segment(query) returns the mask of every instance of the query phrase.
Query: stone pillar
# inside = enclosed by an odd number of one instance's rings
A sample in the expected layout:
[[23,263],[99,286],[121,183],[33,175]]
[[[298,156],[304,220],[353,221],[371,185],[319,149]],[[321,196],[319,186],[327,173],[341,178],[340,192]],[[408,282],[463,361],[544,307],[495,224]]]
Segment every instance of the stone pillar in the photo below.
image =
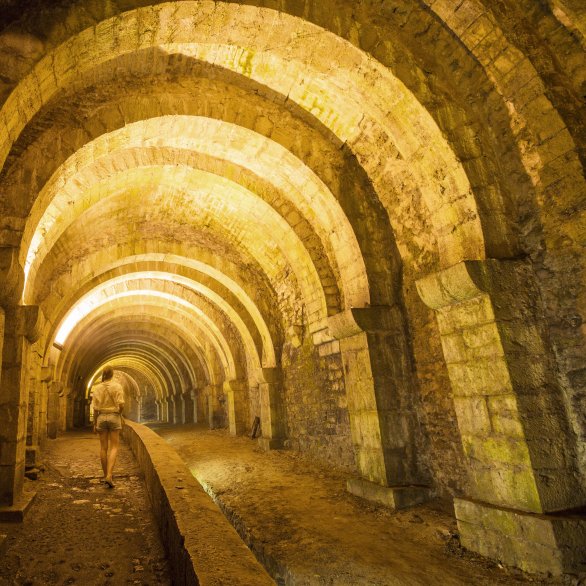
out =
[[59,429],[60,402],[59,398],[63,388],[62,382],[54,381],[49,384],[48,392],[47,411],[47,434],[50,439],[56,439]]
[[206,393],[207,386],[197,390],[196,397],[197,405],[196,410],[197,422],[202,423],[206,422],[208,418],[208,401]]
[[194,417],[195,411],[193,395],[193,391],[191,390],[186,392],[182,394],[184,406],[184,423],[194,423],[195,421]]
[[31,356],[31,346],[38,338],[41,325],[40,319],[41,313],[37,306],[17,306],[3,309],[3,332],[2,365],[0,377],[0,420],[1,424],[0,439],[0,506],[10,507],[17,506],[23,495],[28,406],[29,363]]
[[66,431],[73,428],[74,406],[74,401],[72,398],[72,389],[67,387],[63,387],[59,394],[59,431]]
[[229,428],[231,435],[243,435],[246,431],[247,408],[246,401],[246,381],[233,380],[224,383],[224,392],[227,397]]
[[282,374],[280,368],[265,368],[261,370],[265,381],[259,382],[260,399],[261,407],[261,427],[262,435],[258,440],[259,445],[266,450],[282,448],[285,437],[283,410],[281,393],[282,389]]
[[447,365],[464,452],[468,459],[471,491],[467,498],[455,498],[455,509],[463,545],[482,554],[529,571],[560,573],[577,569],[586,549],[586,520],[582,516],[546,515],[586,505],[585,493],[576,466],[575,451],[562,399],[555,380],[555,367],[546,342],[547,336],[531,265],[523,262],[488,260],[463,262],[418,281],[417,286],[422,300],[436,312],[444,355]]
[[175,397],[171,395],[167,397],[167,421],[174,424],[176,423],[175,412]]
[[29,399],[26,447],[26,464],[27,468],[36,466],[38,460],[40,447],[40,424],[41,402],[41,387],[43,386],[40,380],[40,364],[42,359],[38,352],[35,344],[31,350],[31,358],[30,362],[28,383]]
[[192,389],[189,394],[192,407],[192,423],[198,423],[200,415],[198,405],[198,393],[197,389]]
[[41,451],[44,450],[47,443],[47,434],[48,430],[47,423],[47,414],[49,390],[49,382],[42,380],[40,381],[39,398],[40,405],[39,414],[39,446]]
[[222,387],[221,385],[208,385],[205,389],[205,393],[207,401],[207,406],[208,424],[210,429],[215,429],[221,427],[222,415],[222,406],[219,401],[219,392]]
[[125,395],[125,399],[124,416],[133,421],[138,421],[140,418],[140,398],[136,398],[129,393]]
[[49,416],[50,390],[52,382],[53,370],[51,367],[41,367],[40,376],[40,395],[39,426],[40,430],[39,443],[41,451],[45,448],[49,430],[48,421],[49,423]]
[[174,397],[175,405],[175,423],[185,424],[185,404],[183,394],[179,393]]
[[215,425],[214,420],[214,416],[215,408],[214,409],[215,402],[215,398],[211,393],[206,395],[207,403],[208,425],[210,429],[214,429]]
[[424,502],[430,497],[430,491],[424,484],[417,457],[415,431],[417,427],[412,399],[413,393],[410,382],[409,356],[402,314],[399,307],[375,307],[350,309],[329,318],[328,327],[331,335],[339,341],[344,370],[352,437],[357,465],[362,477],[348,481],[347,488],[352,493],[396,509]]
[[164,399],[159,399],[157,402],[157,411],[159,419],[160,422],[161,420],[164,424],[167,420],[167,415],[165,411],[165,406],[167,405],[167,401]]
[[157,408],[157,421],[165,421],[165,410],[163,406],[163,400],[161,399],[155,399],[155,404]]

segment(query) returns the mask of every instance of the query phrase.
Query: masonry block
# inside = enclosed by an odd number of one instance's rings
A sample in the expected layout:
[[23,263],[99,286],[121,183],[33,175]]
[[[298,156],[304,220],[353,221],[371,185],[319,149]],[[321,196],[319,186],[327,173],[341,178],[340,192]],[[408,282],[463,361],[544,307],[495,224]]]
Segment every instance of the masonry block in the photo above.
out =
[[499,560],[504,564],[517,567],[529,572],[549,572],[555,575],[572,572],[586,572],[586,516],[582,514],[541,515],[500,508],[483,503],[457,498],[454,503],[462,545],[467,548],[488,557]]
[[387,476],[387,472],[384,459],[384,456],[380,448],[370,448],[359,445],[355,445],[355,455],[358,468],[363,476],[367,479],[373,482],[382,482]]
[[431,492],[429,488],[416,486],[394,487],[386,487],[366,480],[362,478],[354,478],[347,481],[347,490],[351,493],[355,495],[386,506],[393,510],[401,509],[417,505],[427,501],[431,496]]
[[493,359],[476,360],[464,363],[448,364],[448,371],[450,375],[451,382],[454,395],[458,396],[491,395],[497,395],[510,392],[511,388],[511,382],[505,359],[499,356],[493,356]]
[[262,437],[257,440],[259,446],[262,450],[267,451],[278,449],[282,449],[284,446],[284,440],[281,438],[266,438]]
[[458,421],[458,425],[462,434],[469,434],[478,435],[487,434],[492,431],[492,426],[487,404],[486,398],[482,396],[457,396],[453,398]]
[[471,459],[469,463],[469,473],[473,483],[470,489],[470,494],[472,498],[532,512],[543,512],[539,493],[536,485],[533,470],[527,466],[523,467],[518,465],[512,466],[504,464],[497,466],[489,462],[485,463]]
[[4,523],[9,522],[22,522],[34,501],[37,493],[33,491],[23,491],[13,503],[12,505],[0,505],[0,522]]
[[486,397],[486,401],[490,420],[489,424],[494,433],[505,435],[511,437],[516,437],[520,438],[525,437],[525,431],[521,422],[518,410],[516,397],[512,394]]

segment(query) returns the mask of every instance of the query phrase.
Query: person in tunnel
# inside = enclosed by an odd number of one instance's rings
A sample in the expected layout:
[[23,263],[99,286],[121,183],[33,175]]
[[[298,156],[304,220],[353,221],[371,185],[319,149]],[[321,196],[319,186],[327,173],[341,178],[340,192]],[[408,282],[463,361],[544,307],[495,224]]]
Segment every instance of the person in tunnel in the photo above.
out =
[[113,470],[118,452],[120,431],[122,427],[122,413],[124,406],[124,396],[123,387],[117,382],[113,380],[113,371],[112,367],[105,367],[102,373],[102,382],[96,385],[92,390],[92,399],[94,414],[94,432],[99,434],[100,444],[100,454],[101,464],[104,476],[103,480],[110,488],[114,488],[113,477]]

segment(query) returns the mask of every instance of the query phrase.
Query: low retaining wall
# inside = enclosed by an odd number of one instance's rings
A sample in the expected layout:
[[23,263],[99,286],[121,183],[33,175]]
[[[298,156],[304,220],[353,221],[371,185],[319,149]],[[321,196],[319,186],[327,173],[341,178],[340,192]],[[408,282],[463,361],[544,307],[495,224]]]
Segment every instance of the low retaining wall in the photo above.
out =
[[130,446],[142,470],[153,510],[159,525],[162,540],[167,551],[174,585],[198,585],[263,586],[276,584],[243,542],[218,507],[206,493],[176,452],[161,437],[145,426],[126,420],[123,436]]

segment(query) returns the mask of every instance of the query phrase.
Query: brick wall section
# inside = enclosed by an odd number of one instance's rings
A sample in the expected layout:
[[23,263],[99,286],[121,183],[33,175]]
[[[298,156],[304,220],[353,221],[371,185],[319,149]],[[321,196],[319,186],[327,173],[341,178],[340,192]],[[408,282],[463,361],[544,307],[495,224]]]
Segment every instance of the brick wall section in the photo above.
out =
[[320,356],[319,347],[313,346],[311,340],[306,338],[299,347],[288,346],[284,352],[283,362],[284,382],[284,399],[287,415],[287,435],[290,446],[308,453],[323,463],[332,464],[342,467],[355,467],[341,356],[339,352]]
[[442,350],[436,317],[431,310],[425,311],[414,287],[409,284],[404,287],[405,302],[408,309],[410,340],[413,355],[415,376],[418,384],[414,386],[415,397],[413,399],[421,426],[419,438],[422,463],[430,471],[438,494],[445,496],[466,494],[468,483],[466,460],[463,450],[454,405],[453,395]]

